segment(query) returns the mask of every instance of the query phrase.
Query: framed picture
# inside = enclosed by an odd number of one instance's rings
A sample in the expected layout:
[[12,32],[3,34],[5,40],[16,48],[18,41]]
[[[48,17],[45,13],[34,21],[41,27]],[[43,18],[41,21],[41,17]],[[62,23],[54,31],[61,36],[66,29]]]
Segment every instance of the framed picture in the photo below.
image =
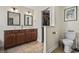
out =
[[24,25],[27,26],[32,26],[33,24],[33,16],[29,15],[24,15]]
[[77,7],[75,6],[73,7],[71,7],[64,10],[64,21],[76,21],[77,19]]

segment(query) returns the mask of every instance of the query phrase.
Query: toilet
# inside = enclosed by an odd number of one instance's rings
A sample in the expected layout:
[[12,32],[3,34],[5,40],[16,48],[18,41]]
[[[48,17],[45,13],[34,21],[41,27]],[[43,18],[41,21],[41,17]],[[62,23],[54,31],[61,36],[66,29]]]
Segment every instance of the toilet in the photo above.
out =
[[72,52],[72,48],[71,48],[73,44],[76,37],[76,32],[72,31],[69,31],[65,33],[65,39],[63,39],[64,48],[64,52],[67,53],[68,53]]

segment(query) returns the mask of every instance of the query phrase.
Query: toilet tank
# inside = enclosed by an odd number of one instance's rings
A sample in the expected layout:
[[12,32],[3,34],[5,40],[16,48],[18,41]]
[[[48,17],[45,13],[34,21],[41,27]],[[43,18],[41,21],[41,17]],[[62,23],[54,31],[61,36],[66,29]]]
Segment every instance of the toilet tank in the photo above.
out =
[[74,40],[76,37],[76,32],[72,31],[67,31],[69,32],[65,32],[65,38],[67,39]]

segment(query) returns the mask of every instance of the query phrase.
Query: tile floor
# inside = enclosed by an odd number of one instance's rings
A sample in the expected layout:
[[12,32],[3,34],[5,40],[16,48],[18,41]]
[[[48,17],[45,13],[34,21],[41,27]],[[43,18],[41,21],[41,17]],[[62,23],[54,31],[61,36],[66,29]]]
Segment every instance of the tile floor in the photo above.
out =
[[[52,53],[64,53],[64,48],[59,47],[55,49]],[[79,49],[77,52],[76,50],[72,50],[71,54],[72,53],[79,53]]]
[[35,42],[28,43],[26,44],[22,44],[22,45],[11,48],[4,51],[6,53],[42,53],[43,51],[43,44],[39,42],[35,41]]
[[[29,43],[25,44],[24,44],[11,48],[4,51],[4,49],[2,48],[0,48],[0,53],[5,53],[3,52],[8,53],[43,53],[43,43],[42,43],[36,41],[34,42]],[[64,53],[64,48],[59,47],[55,49],[52,53]],[[77,51],[73,50],[72,53],[79,53],[79,51]]]
[[52,53],[64,53],[64,49],[60,47],[59,47],[55,49]]

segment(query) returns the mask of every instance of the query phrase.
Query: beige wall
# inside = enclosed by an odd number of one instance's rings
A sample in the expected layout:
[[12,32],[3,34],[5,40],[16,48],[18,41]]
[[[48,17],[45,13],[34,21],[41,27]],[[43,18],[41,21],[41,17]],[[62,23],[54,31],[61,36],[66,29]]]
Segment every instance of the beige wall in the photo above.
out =
[[[63,14],[62,11],[62,7],[56,6],[55,9],[55,15],[54,13],[55,17],[54,19],[55,21],[55,26],[53,27],[49,26],[48,28],[47,26],[46,32],[47,30],[46,35],[47,33],[46,38],[46,50],[47,52],[51,52],[55,49],[57,48],[59,39],[61,33],[63,33],[64,29],[64,24],[62,14]],[[56,34],[53,34],[53,32],[56,32]],[[53,17],[53,16],[52,15],[52,17]]]
[[[48,53],[53,51],[53,50],[57,48],[58,44],[58,37],[57,36],[58,34],[55,27],[49,27],[51,26],[47,27],[46,28],[46,52],[48,52]],[[53,34],[53,32],[56,32],[56,34]]]

